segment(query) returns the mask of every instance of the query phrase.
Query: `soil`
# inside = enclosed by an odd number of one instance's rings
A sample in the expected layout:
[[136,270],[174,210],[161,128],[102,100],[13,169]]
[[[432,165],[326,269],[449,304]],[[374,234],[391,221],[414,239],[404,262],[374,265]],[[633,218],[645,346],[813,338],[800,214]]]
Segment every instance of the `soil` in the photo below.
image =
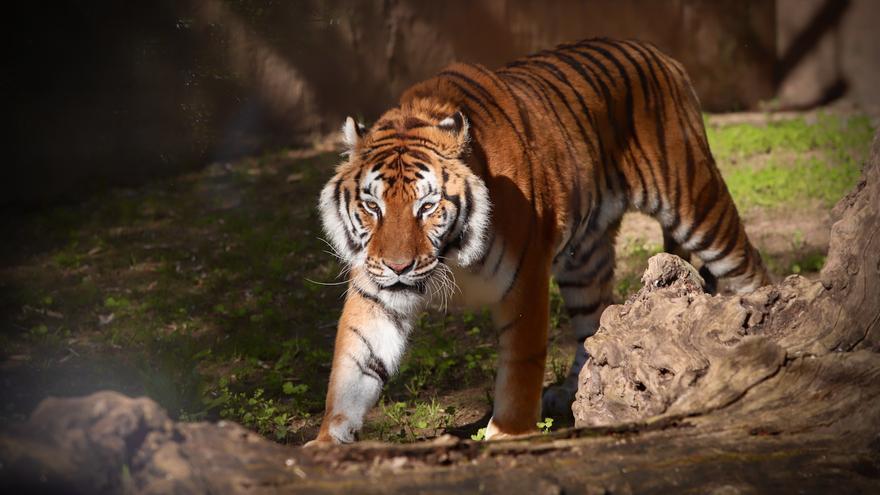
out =
[[[155,398],[174,420],[231,419],[282,443],[300,444],[314,436],[322,409],[331,346],[343,288],[333,285],[340,267],[324,249],[314,207],[318,191],[339,159],[324,142],[320,150],[285,150],[209,166],[202,171],[132,189],[115,190],[77,203],[4,215],[3,227],[12,237],[1,247],[0,304],[4,325],[0,340],[0,419],[24,420],[46,396],[78,396],[105,389]],[[412,441],[450,433],[466,439],[483,427],[490,412],[494,368],[493,335],[485,315],[452,310],[430,310],[412,345],[402,373],[393,380],[381,402],[387,407],[403,402],[403,416],[395,420],[380,406],[370,411],[363,440]],[[816,280],[829,245],[830,205],[816,201],[742,209],[748,233],[763,254],[776,281],[796,272]],[[648,260],[663,245],[658,223],[642,214],[626,215],[617,244],[617,302],[623,302],[641,286],[639,280]],[[545,385],[558,381],[565,373],[575,346],[557,299]],[[440,407],[426,429],[412,426],[417,409],[433,402]],[[555,418],[554,428],[573,425],[572,418]],[[789,158],[789,150],[768,151]],[[282,392],[288,382],[296,394]]]

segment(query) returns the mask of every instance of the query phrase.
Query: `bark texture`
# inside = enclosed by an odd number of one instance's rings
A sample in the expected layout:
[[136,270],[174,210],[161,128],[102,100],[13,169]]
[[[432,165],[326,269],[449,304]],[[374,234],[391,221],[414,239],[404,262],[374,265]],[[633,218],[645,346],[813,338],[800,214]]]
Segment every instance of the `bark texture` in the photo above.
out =
[[509,441],[473,442],[444,436],[432,442],[405,445],[361,444],[345,447],[308,450],[277,445],[231,423],[175,423],[152,401],[103,392],[85,398],[45,400],[26,424],[8,426],[0,436],[0,490],[32,490],[92,493],[258,493],[284,491],[355,493],[447,493],[453,490],[541,494],[574,493],[877,493],[880,486],[880,144],[877,137],[860,185],[837,205],[828,262],[817,283],[795,276],[746,296],[708,296],[695,269],[675,256],[659,255],[651,259],[642,290],[623,305],[613,306],[603,314],[601,328],[586,344],[592,358],[582,372],[580,390],[573,408],[578,428]]

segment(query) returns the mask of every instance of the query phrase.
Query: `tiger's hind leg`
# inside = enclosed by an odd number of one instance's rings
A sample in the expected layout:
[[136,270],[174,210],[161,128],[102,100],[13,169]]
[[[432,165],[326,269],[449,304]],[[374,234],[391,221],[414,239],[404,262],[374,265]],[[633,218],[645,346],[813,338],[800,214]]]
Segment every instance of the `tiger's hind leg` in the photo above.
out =
[[758,252],[749,240],[734,203],[714,163],[707,161],[700,165],[708,169],[704,180],[699,184],[693,184],[689,189],[689,194],[682,194],[678,201],[675,214],[658,215],[662,225],[664,219],[675,218],[675,222],[663,225],[664,230],[681,249],[697,256],[704,263],[701,272],[708,284],[716,279],[727,278],[734,293],[747,293],[771,282]]
[[562,383],[551,386],[544,392],[542,403],[544,416],[558,417],[571,416],[571,405],[574,400],[578,385],[578,376],[588,357],[583,343],[598,330],[600,315],[612,300],[615,259],[614,242],[619,226],[618,220],[603,235],[597,235],[576,248],[574,254],[557,263],[554,272],[570,321],[577,345],[574,357],[566,377]]
[[[678,256],[686,261],[691,262],[691,253],[686,250],[679,244],[675,240],[670,232],[664,229],[663,234],[664,248],[664,252]],[[717,279],[708,269],[705,264],[698,270],[705,283],[705,291],[710,294],[714,294],[717,289]]]

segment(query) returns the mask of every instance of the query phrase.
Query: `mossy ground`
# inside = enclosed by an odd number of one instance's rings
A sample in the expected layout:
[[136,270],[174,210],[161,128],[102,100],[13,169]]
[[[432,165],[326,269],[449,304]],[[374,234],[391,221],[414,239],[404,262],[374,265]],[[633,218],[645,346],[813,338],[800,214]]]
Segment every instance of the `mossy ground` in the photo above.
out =
[[[105,387],[155,398],[175,416],[187,420],[229,418],[281,442],[300,443],[314,435],[323,406],[336,320],[342,304],[338,265],[322,240],[315,205],[318,191],[340,158],[332,153],[304,157],[296,152],[281,151],[207,167],[203,171],[133,189],[115,190],[78,203],[5,217],[0,306],[5,317],[0,342],[1,419],[23,418],[46,395],[78,395]],[[778,123],[721,125],[707,118],[710,142],[729,187],[774,276],[817,272],[824,262],[830,207],[856,182],[874,130],[866,117],[814,114]],[[485,311],[429,310],[420,317],[405,360],[367,422],[362,438],[406,441],[452,431],[466,436],[476,432],[490,409],[495,356],[494,334]],[[619,238],[616,295],[621,300],[636,289],[648,257],[660,250],[660,233],[654,221],[628,215]],[[573,347],[567,338],[567,322],[557,290],[553,290],[548,384],[564,376]]]

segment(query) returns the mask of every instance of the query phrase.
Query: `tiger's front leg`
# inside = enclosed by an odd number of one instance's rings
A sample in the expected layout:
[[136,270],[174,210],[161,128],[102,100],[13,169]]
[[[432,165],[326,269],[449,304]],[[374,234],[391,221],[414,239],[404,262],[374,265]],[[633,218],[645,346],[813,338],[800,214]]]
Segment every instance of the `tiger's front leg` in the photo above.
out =
[[549,319],[549,270],[539,261],[530,265],[527,260],[512,289],[493,309],[493,318],[499,333],[498,369],[496,378],[493,413],[486,430],[486,439],[500,439],[535,431],[540,412],[542,387],[546,360]]
[[362,426],[364,416],[379,398],[383,386],[397,369],[411,325],[408,317],[385,304],[380,298],[361,289],[352,282],[338,326],[324,415],[317,439],[307,442],[306,446],[323,443],[332,444],[351,443]]

